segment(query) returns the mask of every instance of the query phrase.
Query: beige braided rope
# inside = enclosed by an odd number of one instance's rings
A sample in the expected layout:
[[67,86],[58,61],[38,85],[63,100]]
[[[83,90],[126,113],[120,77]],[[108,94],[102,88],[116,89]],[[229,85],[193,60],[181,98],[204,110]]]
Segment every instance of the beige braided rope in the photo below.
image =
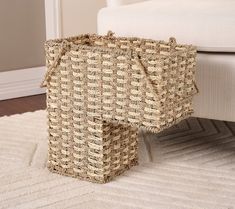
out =
[[[46,87],[47,84],[50,78],[50,77],[55,70],[58,65],[61,58],[66,52],[70,47],[71,44],[66,40],[63,40],[59,49],[59,52],[57,56],[50,67],[48,69],[40,86],[41,87]],[[140,59],[139,55],[135,52],[133,53],[132,53],[136,63],[138,65],[141,72],[145,79],[148,84],[149,88],[151,89],[154,95],[154,96],[158,97],[157,96],[155,93],[154,89],[144,66]],[[176,40],[174,37],[170,37],[169,40],[169,41],[173,50],[176,45]],[[108,37],[113,37],[114,33],[112,31],[108,31],[107,36]],[[194,81],[195,90],[196,88],[196,93],[200,93],[199,92],[198,88]]]
[[[43,80],[40,86],[41,88],[46,87],[48,80],[49,82],[50,77],[55,70],[59,63],[59,61],[61,58],[66,52],[70,47],[71,45],[71,43],[66,40],[63,40],[59,49],[59,50],[58,54],[49,68],[48,68]],[[109,31],[108,31],[106,36],[109,37],[113,37],[114,33],[115,32]],[[87,37],[88,41],[86,42],[89,42],[89,37],[88,39]]]
[[[54,71],[59,63],[59,61],[63,55],[67,50],[69,48],[70,44],[67,40],[63,40],[59,49],[59,52],[57,56],[51,65],[48,69],[40,86],[42,87],[46,87],[46,85],[49,80],[51,75]],[[140,67],[141,72],[144,76],[146,80],[146,81],[151,89],[154,92],[151,82],[148,77],[144,66],[140,60],[140,58],[138,54],[136,53],[132,53],[134,56],[136,64]],[[176,40],[174,37],[170,37],[169,40],[169,41],[171,44],[171,45],[173,49],[176,45]],[[109,37],[114,37],[114,35],[115,33],[111,31],[108,31],[106,36]]]
[[111,30],[106,36],[84,35],[64,39],[48,41],[45,45],[48,68],[42,86],[47,86],[47,100],[49,143],[48,167],[50,171],[94,182],[103,183],[108,181],[138,163],[138,137],[138,128],[142,127],[151,131],[157,133],[176,124],[192,114],[192,97],[198,90],[194,82],[195,77],[196,53],[196,48],[189,45],[179,45],[174,38],[170,38],[169,42],[151,40],[147,39],[119,37],[113,37]]
[[49,81],[52,74],[56,69],[56,68],[58,65],[61,58],[68,50],[70,46],[70,44],[67,40],[63,40],[63,42],[62,42],[60,47],[59,50],[58,54],[49,68],[48,68],[43,80],[40,86],[41,87],[46,87],[48,81]]
[[[47,84],[50,79],[51,76],[56,69],[56,68],[58,65],[61,58],[66,52],[69,45],[69,42],[65,41],[63,41],[59,50],[59,52],[57,56],[50,67],[48,69],[45,75],[42,84],[41,82],[41,87],[46,87]],[[134,59],[141,72],[145,79],[149,87],[155,95],[154,89],[149,78],[147,74],[144,66],[140,60],[139,56],[135,53],[133,53],[134,57]],[[155,96],[157,96],[156,94]]]

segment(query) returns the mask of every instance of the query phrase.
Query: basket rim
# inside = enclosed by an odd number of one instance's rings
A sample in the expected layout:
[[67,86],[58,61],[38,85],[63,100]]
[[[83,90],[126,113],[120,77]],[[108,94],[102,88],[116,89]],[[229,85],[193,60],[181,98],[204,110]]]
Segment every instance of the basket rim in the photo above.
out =
[[[171,52],[167,55],[163,54],[145,54],[147,53],[140,54],[135,52],[131,49],[126,50],[118,49],[119,48],[112,49],[108,47],[102,46],[92,46],[80,44],[71,44],[71,48],[66,51],[66,53],[71,53],[69,52],[73,50],[77,51],[82,50],[86,50],[90,52],[104,52],[113,53],[117,55],[121,55],[126,56],[131,59],[135,58],[136,56],[140,55],[140,58],[157,59],[162,59],[162,60],[178,56],[186,53],[184,52],[186,51],[179,51]],[[144,54],[147,56],[142,56]]]
[[[51,47],[60,46],[63,41],[67,41],[72,45],[79,45],[78,43],[75,43],[76,40],[83,38],[93,38],[103,40],[101,39],[114,40],[123,40],[123,41],[127,40],[145,42],[147,41],[162,44],[170,45],[170,43],[169,41],[159,40],[150,39],[146,38],[134,37],[113,36],[102,35],[87,33],[86,34],[82,34],[75,36],[71,36],[64,38],[50,39],[46,41],[45,41],[44,45],[47,46]],[[185,49],[186,50],[176,51],[176,53],[184,52],[183,53],[190,51],[194,51],[197,50],[196,46],[194,46],[190,44],[180,44],[176,43],[176,48],[179,47],[184,47]],[[104,48],[106,47],[101,46]],[[83,46],[85,45],[81,44],[80,45],[84,45]],[[119,49],[114,49],[117,50]],[[123,51],[125,50],[120,50]]]

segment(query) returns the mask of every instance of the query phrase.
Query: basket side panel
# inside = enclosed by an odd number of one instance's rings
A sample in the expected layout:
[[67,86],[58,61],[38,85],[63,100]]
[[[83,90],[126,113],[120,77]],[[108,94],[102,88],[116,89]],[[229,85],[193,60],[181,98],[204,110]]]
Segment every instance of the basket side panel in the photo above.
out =
[[[48,168],[54,172],[90,181],[102,183],[109,181],[115,176],[120,174],[132,166],[137,164],[137,128],[133,128],[129,126],[117,124],[107,123],[101,120],[103,83],[100,64],[102,59],[102,54],[84,50],[74,51],[71,50],[62,56],[59,64],[52,75],[47,87],[47,102],[49,133],[49,151]],[[51,53],[51,57],[56,56]]]

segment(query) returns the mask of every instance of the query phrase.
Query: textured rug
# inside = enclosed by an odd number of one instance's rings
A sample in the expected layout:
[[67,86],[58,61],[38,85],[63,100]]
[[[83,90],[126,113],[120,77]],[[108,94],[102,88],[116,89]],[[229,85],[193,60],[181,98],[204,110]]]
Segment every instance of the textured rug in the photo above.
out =
[[47,145],[46,138],[46,114],[44,110],[31,113],[0,118],[0,208],[29,209],[40,208],[63,209],[67,208],[84,209],[200,209],[235,209],[235,123],[193,118],[183,121],[178,125],[158,135],[144,132],[140,132],[140,147],[139,154],[141,163],[123,175],[116,178],[112,182],[102,185],[94,184],[50,173],[46,168]]

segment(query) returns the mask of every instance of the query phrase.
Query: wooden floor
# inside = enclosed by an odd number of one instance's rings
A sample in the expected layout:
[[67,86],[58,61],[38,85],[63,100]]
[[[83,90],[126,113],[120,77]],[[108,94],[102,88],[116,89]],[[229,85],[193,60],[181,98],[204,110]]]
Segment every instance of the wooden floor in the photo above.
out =
[[43,109],[47,108],[46,107],[46,95],[44,94],[40,94],[42,95],[38,95],[32,96],[19,98],[1,101],[0,102],[0,117],[3,116],[16,114],[33,111]]

